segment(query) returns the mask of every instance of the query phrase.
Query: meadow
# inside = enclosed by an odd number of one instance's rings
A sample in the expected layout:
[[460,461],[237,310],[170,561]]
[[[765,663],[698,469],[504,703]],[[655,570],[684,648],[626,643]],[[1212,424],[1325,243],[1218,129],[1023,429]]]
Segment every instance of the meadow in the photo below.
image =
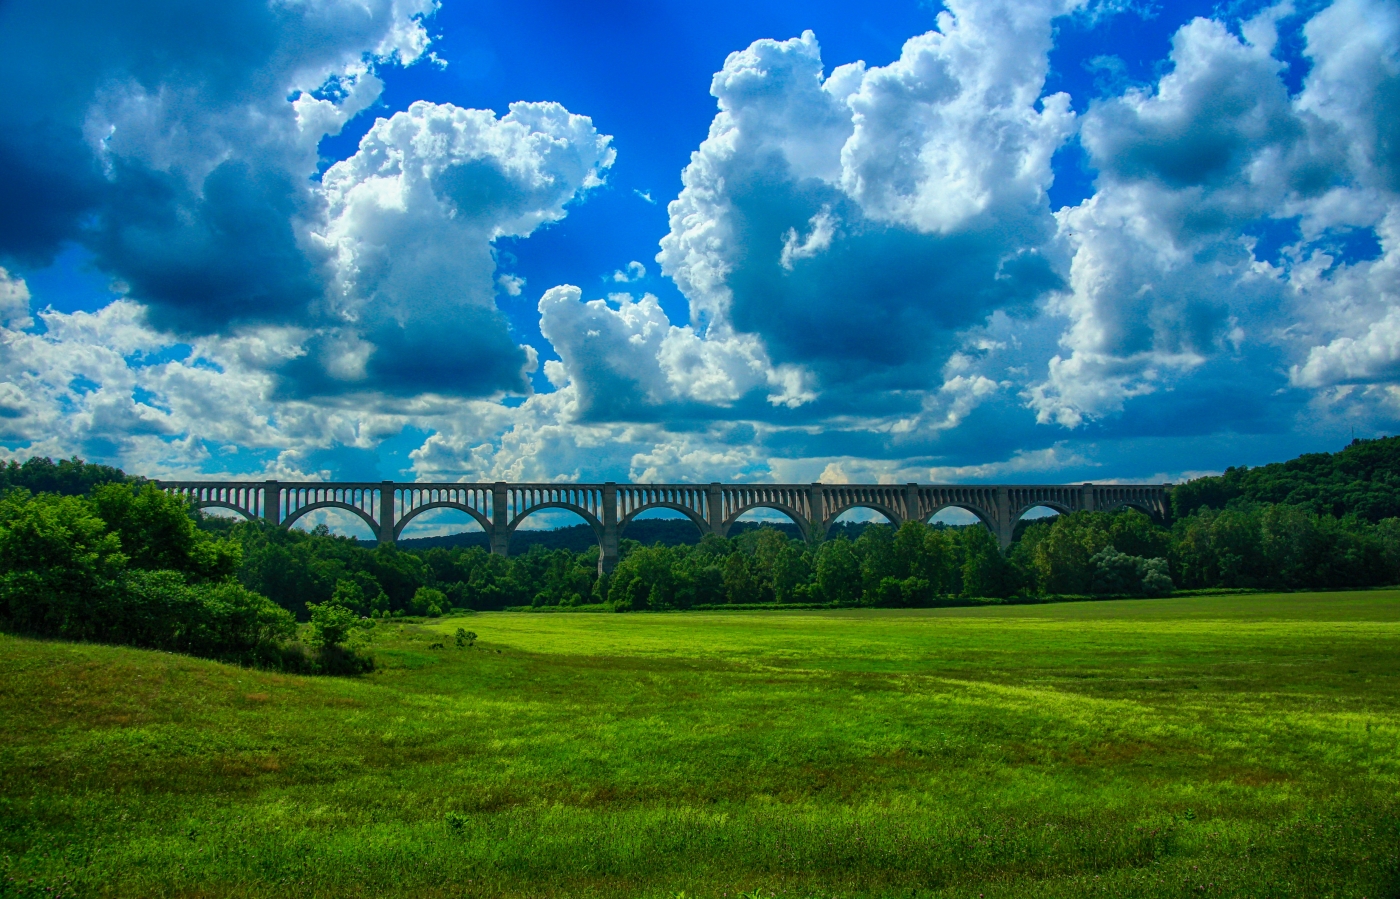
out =
[[[380,670],[359,678],[295,677],[132,648],[0,638],[0,896],[277,896],[1000,897],[1160,896],[1393,897],[1400,894],[1400,590],[1351,593],[1221,596],[956,609],[636,614],[486,614],[376,627],[373,648]],[[480,635],[474,647],[458,647],[451,637],[462,626]]]

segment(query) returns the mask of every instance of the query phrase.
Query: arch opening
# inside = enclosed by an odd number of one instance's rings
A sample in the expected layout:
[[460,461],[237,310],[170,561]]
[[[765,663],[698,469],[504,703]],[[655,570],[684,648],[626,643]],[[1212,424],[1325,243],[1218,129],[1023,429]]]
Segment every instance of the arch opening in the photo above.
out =
[[833,538],[840,534],[854,541],[870,525],[886,525],[897,530],[901,522],[893,511],[875,504],[853,504],[842,508],[828,523],[825,537]]
[[479,546],[489,549],[490,545],[488,523],[476,512],[459,504],[445,503],[431,503],[411,510],[400,517],[395,526],[396,538],[399,542],[408,541],[412,548],[452,547]]
[[676,545],[696,545],[709,531],[707,523],[695,513],[677,504],[660,502],[647,506],[630,514],[619,521],[618,532],[620,538],[635,540],[644,545],[659,543],[669,546]]
[[808,523],[795,511],[776,503],[764,503],[751,506],[732,516],[723,523],[723,536],[733,538],[745,531],[769,526],[784,533],[790,538],[805,541],[809,539]]
[[519,555],[538,545],[546,549],[568,549],[582,553],[592,547],[602,548],[602,525],[598,520],[580,508],[560,503],[544,503],[517,516],[506,529],[505,542],[507,555]]
[[195,508],[203,515],[210,518],[223,519],[236,522],[242,520],[257,520],[255,516],[245,509],[230,503],[219,501],[194,502]]
[[972,525],[985,525],[984,521],[977,513],[970,509],[962,506],[944,506],[928,518],[925,523],[931,526],[954,527],[964,527]]
[[1147,505],[1136,501],[1128,500],[1107,507],[1101,510],[1108,512],[1118,512],[1130,509],[1145,514],[1156,523],[1160,524],[1161,522],[1158,512]]
[[308,506],[296,511],[283,522],[284,527],[310,532],[319,532],[341,537],[353,537],[362,542],[376,543],[378,538],[374,522],[360,510],[341,504],[321,503]]
[[1016,521],[1013,529],[1012,542],[1017,543],[1030,526],[1040,523],[1053,524],[1053,519],[1070,512],[1068,508],[1052,503],[1043,503],[1024,508]]
[[980,524],[996,535],[998,531],[995,521],[989,517],[987,512],[974,506],[955,503],[950,503],[936,509],[925,521],[929,525],[942,524],[949,527],[959,527],[974,524]]

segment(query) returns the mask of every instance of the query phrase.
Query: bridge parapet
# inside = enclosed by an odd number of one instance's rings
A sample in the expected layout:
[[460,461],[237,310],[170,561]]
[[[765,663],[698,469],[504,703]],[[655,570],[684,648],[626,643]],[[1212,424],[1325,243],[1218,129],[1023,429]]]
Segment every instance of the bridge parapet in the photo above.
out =
[[187,498],[197,507],[221,507],[286,528],[316,509],[342,509],[364,520],[381,543],[395,543],[410,520],[433,509],[456,509],[472,517],[488,536],[492,552],[507,555],[511,536],[531,514],[548,509],[568,510],[580,516],[594,531],[600,545],[599,570],[607,573],[617,562],[620,540],[627,525],[643,512],[664,508],[685,514],[703,534],[727,535],[737,519],[758,508],[772,509],[789,517],[805,540],[822,540],[841,514],[858,507],[878,512],[894,525],[910,520],[927,521],[951,506],[969,511],[998,538],[1003,548],[1009,547],[1017,521],[1030,509],[1041,505],[1063,513],[1135,507],[1162,521],[1169,515],[1169,485],[1090,484],[1074,485],[840,484],[649,484],[361,482],[286,482],[270,481],[160,481],[161,489]]

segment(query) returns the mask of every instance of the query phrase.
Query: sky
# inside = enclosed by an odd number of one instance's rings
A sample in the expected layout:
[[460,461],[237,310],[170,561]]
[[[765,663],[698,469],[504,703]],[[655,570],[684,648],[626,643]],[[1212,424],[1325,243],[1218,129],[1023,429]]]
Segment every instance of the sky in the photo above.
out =
[[1219,3],[1045,0],[848,3],[569,3],[538,0],[232,0],[214,5],[158,0],[5,0],[0,11],[0,459],[75,455],[151,477],[476,481],[1165,482],[1396,432],[1400,388],[1400,2]]

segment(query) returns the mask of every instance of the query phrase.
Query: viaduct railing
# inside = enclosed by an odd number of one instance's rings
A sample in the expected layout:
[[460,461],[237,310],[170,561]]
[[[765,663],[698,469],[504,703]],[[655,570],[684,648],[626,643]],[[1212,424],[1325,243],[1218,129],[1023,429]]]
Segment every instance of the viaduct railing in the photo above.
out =
[[896,525],[909,520],[926,521],[951,506],[972,512],[1007,548],[1022,514],[1040,505],[1063,513],[1136,507],[1161,521],[1167,514],[1169,485],[970,485],[688,484],[442,483],[362,482],[288,482],[270,481],[160,481],[163,490],[188,498],[198,507],[221,507],[286,528],[317,509],[341,509],[361,517],[382,543],[395,543],[406,525],[419,515],[433,509],[456,509],[474,518],[488,535],[492,553],[508,555],[511,536],[529,515],[548,508],[573,511],[592,527],[600,545],[600,571],[608,572],[616,564],[622,531],[640,512],[667,508],[684,514],[704,533],[725,536],[738,518],[753,509],[773,509],[789,517],[806,540],[820,539],[843,513],[856,508],[872,509]]

